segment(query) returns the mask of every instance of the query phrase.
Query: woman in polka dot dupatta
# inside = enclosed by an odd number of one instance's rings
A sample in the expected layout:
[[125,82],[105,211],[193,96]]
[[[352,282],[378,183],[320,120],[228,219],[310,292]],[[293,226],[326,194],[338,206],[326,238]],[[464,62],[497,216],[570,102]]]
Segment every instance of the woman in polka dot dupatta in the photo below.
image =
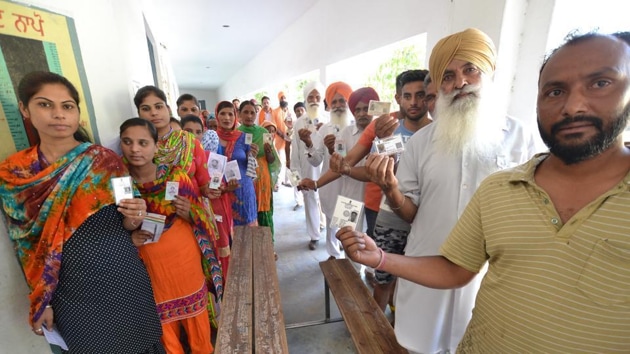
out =
[[69,353],[165,353],[160,338],[162,333],[148,274],[131,240],[129,231],[142,222],[146,213],[146,203],[140,199],[123,199],[116,207],[110,179],[127,175],[127,171],[120,158],[110,150],[90,143],[87,134],[80,127],[79,95],[76,89],[66,78],[50,72],[33,72],[25,76],[18,85],[19,107],[24,119],[36,129],[36,145],[12,155],[0,165],[0,197],[7,220],[9,235],[15,245],[30,291],[30,322],[34,333],[40,335],[56,326],[68,346]]

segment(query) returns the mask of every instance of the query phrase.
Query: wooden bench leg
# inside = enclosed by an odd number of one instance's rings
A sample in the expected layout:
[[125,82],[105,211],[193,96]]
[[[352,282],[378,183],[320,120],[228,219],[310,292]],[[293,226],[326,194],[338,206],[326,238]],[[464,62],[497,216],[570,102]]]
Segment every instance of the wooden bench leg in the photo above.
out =
[[329,286],[327,281],[325,280],[324,279],[325,295],[325,321],[328,322],[330,321],[330,299]]

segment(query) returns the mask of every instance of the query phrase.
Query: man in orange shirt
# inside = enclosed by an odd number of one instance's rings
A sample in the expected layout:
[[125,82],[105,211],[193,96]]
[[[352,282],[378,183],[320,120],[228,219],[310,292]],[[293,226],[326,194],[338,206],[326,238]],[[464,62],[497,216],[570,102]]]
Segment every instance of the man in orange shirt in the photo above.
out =
[[277,128],[275,140],[275,146],[280,156],[284,155],[280,153],[285,149],[285,142],[287,141],[286,132],[286,128],[285,119],[287,115],[288,107],[288,103],[285,95],[282,91],[278,93],[279,107],[272,110],[272,121],[276,126]]
[[258,125],[262,126],[262,123],[266,121],[272,121],[272,110],[270,105],[270,101],[269,97],[265,96],[264,95],[261,99],[262,107],[258,114]]

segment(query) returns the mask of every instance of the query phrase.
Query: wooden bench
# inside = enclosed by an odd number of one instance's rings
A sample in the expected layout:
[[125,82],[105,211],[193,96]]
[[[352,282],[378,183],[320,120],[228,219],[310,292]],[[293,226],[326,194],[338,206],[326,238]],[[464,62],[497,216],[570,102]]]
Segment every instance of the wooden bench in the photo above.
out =
[[356,347],[358,353],[408,353],[405,349],[398,344],[392,326],[379,307],[349,260],[345,259],[333,259],[319,263],[325,280],[326,321],[330,321],[330,307],[329,290],[333,294],[340,312]]
[[218,354],[247,353],[288,353],[288,347],[281,302],[279,285],[270,228],[266,227],[252,227],[236,226],[234,234],[231,251],[231,257],[222,304],[222,309],[215,349]]

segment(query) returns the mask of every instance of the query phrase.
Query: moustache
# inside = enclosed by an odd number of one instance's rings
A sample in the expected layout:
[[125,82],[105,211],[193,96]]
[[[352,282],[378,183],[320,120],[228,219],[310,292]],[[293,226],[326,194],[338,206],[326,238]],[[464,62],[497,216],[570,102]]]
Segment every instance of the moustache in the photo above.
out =
[[588,122],[594,125],[600,132],[603,128],[603,122],[601,118],[593,116],[575,116],[573,117],[567,117],[561,121],[556,123],[552,125],[551,130],[551,134],[553,135],[557,134],[559,130],[570,124],[578,122]]
[[[452,101],[456,101],[456,100],[467,96],[470,95],[478,98],[479,97],[479,93],[480,87],[477,85],[467,85],[460,89],[455,89],[450,93],[446,96]],[[465,96],[459,96],[463,94],[465,94]]]

